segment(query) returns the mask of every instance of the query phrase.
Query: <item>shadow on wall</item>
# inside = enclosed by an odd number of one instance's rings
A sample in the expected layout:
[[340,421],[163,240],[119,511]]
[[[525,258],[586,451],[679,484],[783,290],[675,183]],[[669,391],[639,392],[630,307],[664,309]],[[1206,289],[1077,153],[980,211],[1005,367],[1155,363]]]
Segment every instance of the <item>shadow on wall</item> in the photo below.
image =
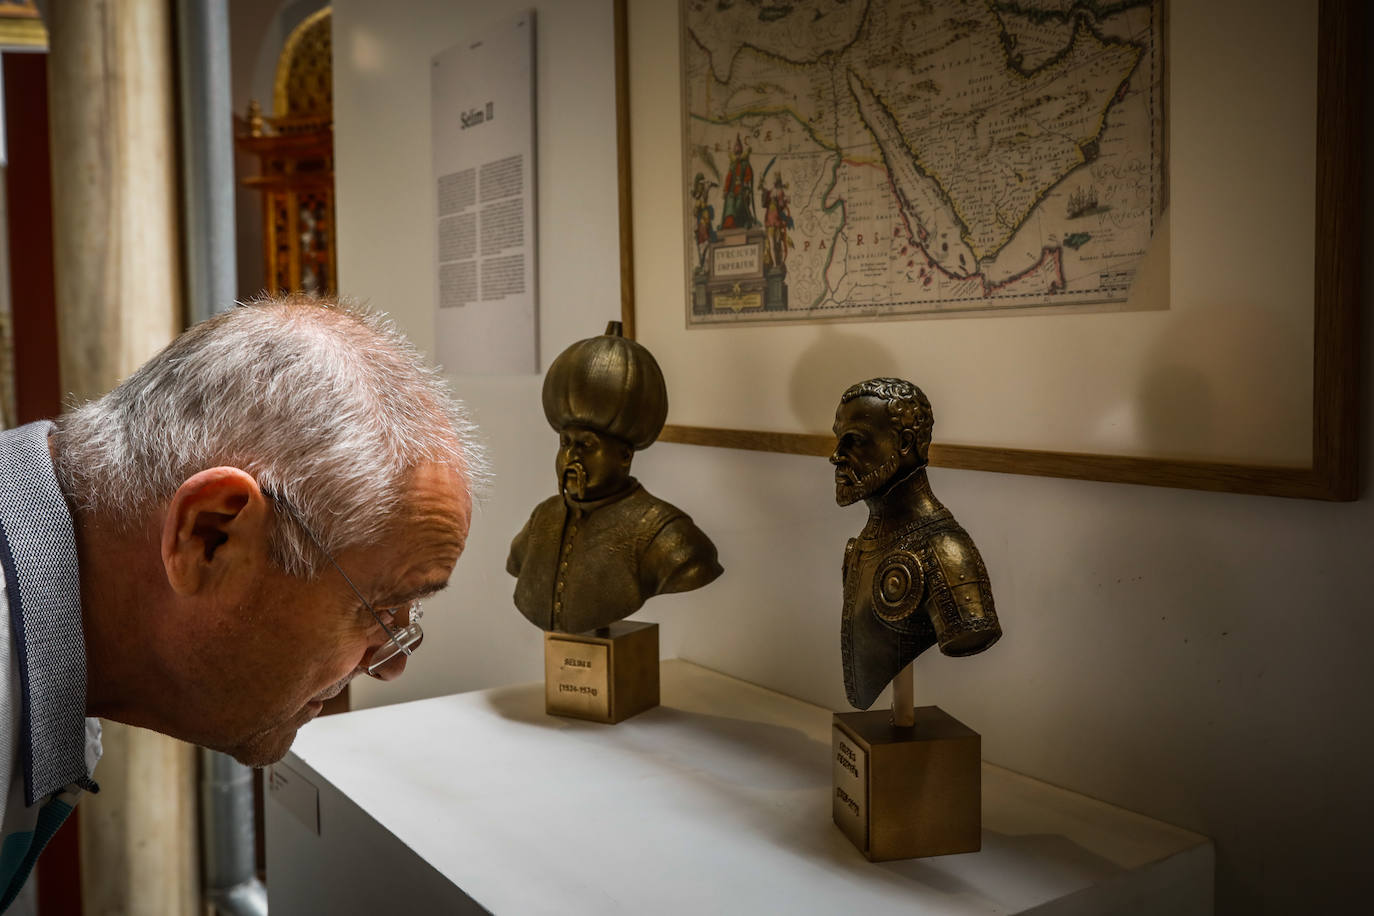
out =
[[[1147,453],[1189,459],[1232,461],[1253,464],[1310,465],[1312,382],[1312,331],[1310,314],[1276,313],[1241,302],[1192,307],[1175,317],[1152,350],[1141,379],[1137,400],[1137,437]],[[1266,367],[1256,380],[1255,366]]]
[[[828,325],[816,327],[816,339],[802,351],[793,368],[789,388],[789,397],[792,416],[803,430],[828,433],[832,425],[835,410],[843,393],[849,386],[869,378],[884,376],[904,377],[903,363],[898,355],[877,343],[863,338],[841,327]],[[861,366],[861,375],[855,376],[852,366]],[[914,384],[920,385],[919,378],[909,378]]]
[[[1114,442],[1130,453],[1172,459],[1306,466],[1310,462],[1312,329],[1309,309],[1271,308],[1252,301],[1175,302],[1166,321],[1122,319],[1119,326],[1150,335],[1146,342],[1122,340],[1122,353],[1103,352],[1069,355],[1082,360],[1085,373],[1115,371],[1129,374],[1119,395],[1109,386],[1082,385],[1074,396],[1075,406],[1070,415],[1045,417],[1047,441],[1103,443],[1086,451],[1115,451]],[[896,351],[840,325],[813,325],[810,340],[790,371],[788,417],[793,429],[819,433],[828,432],[839,396],[846,387],[863,379],[885,375],[906,378],[930,391],[922,360],[910,351]],[[1149,309],[1168,304],[1171,293],[1167,212],[1132,290],[1132,305]],[[1019,416],[1039,414],[1048,392],[1037,387],[1038,372],[987,395],[999,399],[1008,413]],[[1037,320],[1062,323],[1065,334],[1074,334],[1073,316]],[[941,402],[936,398],[936,441],[950,441],[940,433]],[[1053,381],[1061,375],[1048,366],[1044,375]]]

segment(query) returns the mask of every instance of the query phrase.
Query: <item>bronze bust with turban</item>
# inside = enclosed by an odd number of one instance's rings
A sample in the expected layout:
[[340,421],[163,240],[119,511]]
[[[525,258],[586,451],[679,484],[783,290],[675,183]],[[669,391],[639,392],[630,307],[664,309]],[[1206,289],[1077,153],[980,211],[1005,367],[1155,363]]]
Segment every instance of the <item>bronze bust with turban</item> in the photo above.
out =
[[945,655],[966,657],[989,648],[1001,635],[987,571],[972,539],[931,491],[926,469],[934,416],[927,396],[909,380],[876,378],[853,385],[843,393],[833,424],[837,443],[830,460],[835,467],[836,500],[842,507],[864,500],[870,515],[859,537],[850,539],[845,551],[841,640],[847,698],[854,707],[867,710],[890,681],[922,652],[936,644]]
[[722,573],[714,544],[680,509],[649,494],[629,472],[634,453],[653,444],[667,416],[667,391],[660,369],[647,349],[622,335],[620,322],[611,322],[604,335],[575,342],[555,359],[545,378],[541,400],[547,420],[559,434],[556,468],[560,493],[540,503],[512,542],[506,570],[516,578],[515,605],[534,624],[547,631],[578,633],[606,626],[637,611],[649,597],[663,593],[688,591],[710,583]]

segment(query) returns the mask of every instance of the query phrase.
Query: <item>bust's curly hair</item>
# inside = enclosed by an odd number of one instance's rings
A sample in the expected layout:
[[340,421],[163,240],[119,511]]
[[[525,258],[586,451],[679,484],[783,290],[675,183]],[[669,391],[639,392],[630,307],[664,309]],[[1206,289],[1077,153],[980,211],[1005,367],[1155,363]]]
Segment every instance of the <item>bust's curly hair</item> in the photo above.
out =
[[925,394],[913,383],[902,379],[886,377],[879,377],[856,383],[848,388],[841,397],[841,404],[866,396],[877,398],[886,402],[888,415],[898,433],[909,429],[916,434],[918,454],[923,461],[927,458],[929,445],[931,441],[934,421],[931,405]]

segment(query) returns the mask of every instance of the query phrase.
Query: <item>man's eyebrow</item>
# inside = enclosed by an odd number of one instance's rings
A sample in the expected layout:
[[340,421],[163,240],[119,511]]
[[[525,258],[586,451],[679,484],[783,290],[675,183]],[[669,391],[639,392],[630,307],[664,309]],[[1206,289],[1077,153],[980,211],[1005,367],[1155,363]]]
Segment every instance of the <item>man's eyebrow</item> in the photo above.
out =
[[375,606],[390,607],[405,605],[430,596],[446,588],[449,583],[447,578],[440,580],[432,580],[410,588],[394,587],[381,595],[377,600],[373,602]]

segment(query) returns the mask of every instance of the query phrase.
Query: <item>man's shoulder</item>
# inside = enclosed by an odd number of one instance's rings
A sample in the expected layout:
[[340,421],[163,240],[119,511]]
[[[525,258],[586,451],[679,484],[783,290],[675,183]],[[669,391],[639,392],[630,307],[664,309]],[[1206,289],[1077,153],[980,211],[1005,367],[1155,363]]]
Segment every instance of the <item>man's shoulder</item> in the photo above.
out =
[[25,808],[24,799],[23,770],[19,765],[18,755],[23,724],[17,686],[16,653],[13,644],[13,633],[5,577],[0,575],[0,613],[4,613],[4,620],[0,624],[0,828],[6,837],[17,829],[24,829],[31,826],[27,815],[20,817]]

